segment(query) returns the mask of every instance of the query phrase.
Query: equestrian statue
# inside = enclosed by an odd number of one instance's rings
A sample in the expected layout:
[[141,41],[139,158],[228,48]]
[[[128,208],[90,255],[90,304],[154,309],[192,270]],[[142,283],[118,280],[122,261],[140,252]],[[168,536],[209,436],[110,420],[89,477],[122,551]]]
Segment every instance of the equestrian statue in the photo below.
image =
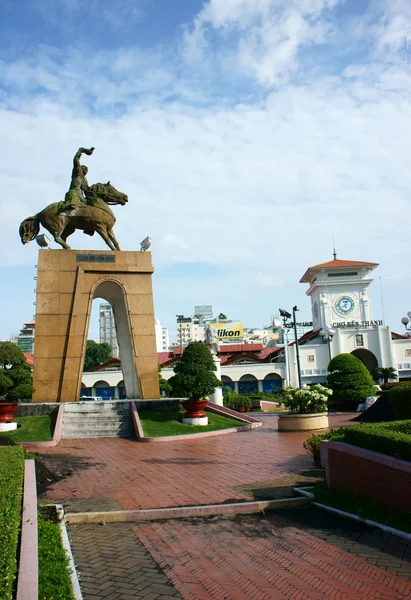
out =
[[97,183],[89,186],[86,176],[88,172],[87,166],[79,164],[82,153],[91,156],[94,151],[94,147],[89,149],[80,148],[74,156],[71,183],[63,201],[50,204],[34,216],[27,218],[21,223],[19,231],[22,243],[25,244],[35,239],[39,232],[40,225],[49,231],[55,241],[65,249],[71,249],[65,240],[77,229],[91,236],[96,232],[100,235],[111,250],[121,250],[113,231],[113,227],[116,221],[115,217],[109,205],[125,205],[128,201],[128,196],[116,190],[110,183]]

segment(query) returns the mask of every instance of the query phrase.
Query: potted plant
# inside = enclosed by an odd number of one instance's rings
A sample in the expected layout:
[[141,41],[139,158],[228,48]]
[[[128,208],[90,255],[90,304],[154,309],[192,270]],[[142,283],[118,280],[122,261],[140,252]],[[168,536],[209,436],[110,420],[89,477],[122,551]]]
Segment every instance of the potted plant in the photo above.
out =
[[17,428],[17,424],[13,423],[14,414],[21,399],[31,399],[33,391],[31,370],[27,363],[24,355],[20,348],[15,344],[11,342],[0,342],[0,430],[8,430]]
[[301,389],[289,387],[282,390],[281,397],[282,402],[289,412],[280,414],[278,418],[278,427],[279,431],[307,431],[328,428],[328,415],[327,411],[328,403],[328,397],[332,394],[332,390],[319,384],[315,384],[310,387],[306,386]]
[[204,410],[207,404],[209,396],[214,392],[217,387],[221,387],[222,383],[215,375],[216,367],[211,353],[205,344],[199,341],[190,343],[183,352],[180,362],[174,368],[175,375],[169,380],[169,384],[171,385],[174,397],[185,397],[189,398],[181,403],[186,411],[184,418],[184,422],[192,424],[194,419],[196,424],[207,424],[204,420],[206,417]]

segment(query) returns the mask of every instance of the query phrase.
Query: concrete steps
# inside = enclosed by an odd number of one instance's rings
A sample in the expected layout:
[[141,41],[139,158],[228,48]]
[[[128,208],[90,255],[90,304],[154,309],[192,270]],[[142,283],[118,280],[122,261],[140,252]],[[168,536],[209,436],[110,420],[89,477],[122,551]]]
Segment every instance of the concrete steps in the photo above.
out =
[[103,402],[85,402],[67,403],[64,407],[64,412],[62,434],[62,438],[68,439],[83,438],[110,437],[133,437],[135,436],[130,407],[130,402],[118,401],[105,401]]

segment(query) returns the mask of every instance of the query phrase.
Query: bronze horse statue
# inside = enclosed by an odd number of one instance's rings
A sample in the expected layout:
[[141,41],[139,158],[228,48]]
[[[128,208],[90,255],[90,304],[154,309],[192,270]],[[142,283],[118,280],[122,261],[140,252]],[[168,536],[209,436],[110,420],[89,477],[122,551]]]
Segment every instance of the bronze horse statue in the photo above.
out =
[[108,182],[107,184],[97,183],[91,186],[86,192],[86,196],[88,204],[84,203],[84,206],[78,206],[74,209],[61,212],[63,203],[59,202],[50,204],[37,214],[24,220],[21,224],[19,231],[22,243],[25,244],[35,239],[39,232],[41,225],[50,232],[55,242],[59,244],[65,249],[71,249],[66,242],[67,237],[77,229],[89,235],[99,234],[111,250],[121,250],[113,231],[113,227],[116,221],[115,217],[108,205],[113,205],[117,204],[124,205],[128,202],[128,196],[118,191]]

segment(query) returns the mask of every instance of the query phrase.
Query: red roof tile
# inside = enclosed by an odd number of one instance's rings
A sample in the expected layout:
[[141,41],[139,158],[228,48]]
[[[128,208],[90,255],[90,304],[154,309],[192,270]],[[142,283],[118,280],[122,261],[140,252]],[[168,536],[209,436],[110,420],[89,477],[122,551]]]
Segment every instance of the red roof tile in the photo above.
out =
[[30,365],[31,366],[33,366],[34,362],[34,355],[30,353],[23,352],[24,355],[26,359],[26,363]]
[[309,267],[301,279],[300,283],[310,282],[308,276],[312,270],[340,268],[367,267],[373,269],[377,267],[379,263],[375,263],[360,261],[350,261],[339,259],[334,259],[324,263],[319,264]]

